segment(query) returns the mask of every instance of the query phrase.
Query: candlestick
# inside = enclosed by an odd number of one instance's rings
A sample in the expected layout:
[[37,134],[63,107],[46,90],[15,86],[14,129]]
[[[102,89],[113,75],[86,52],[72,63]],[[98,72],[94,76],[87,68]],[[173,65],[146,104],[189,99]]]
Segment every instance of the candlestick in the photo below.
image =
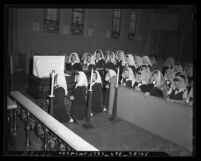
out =
[[52,70],[52,76],[51,89],[51,95],[49,96],[53,96],[54,84],[54,82],[55,70]]
[[93,69],[92,67],[91,73],[90,86],[90,91],[92,91],[92,81],[93,73]]
[[118,66],[117,73],[117,78],[116,87],[118,87],[119,75],[119,68]]
[[13,65],[12,54],[10,57],[10,69],[11,67],[10,71],[12,75],[13,73]]

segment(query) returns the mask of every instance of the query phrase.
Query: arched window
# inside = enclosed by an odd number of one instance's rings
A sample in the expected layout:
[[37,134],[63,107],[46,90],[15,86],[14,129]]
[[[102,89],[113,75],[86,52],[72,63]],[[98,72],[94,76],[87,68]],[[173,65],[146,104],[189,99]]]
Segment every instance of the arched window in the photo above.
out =
[[71,32],[75,35],[83,35],[84,27],[84,9],[73,9],[72,12],[72,19],[71,28]]
[[113,12],[113,19],[112,26],[112,30],[111,34],[112,38],[119,39],[120,35],[120,30],[121,16],[121,10],[119,9],[114,9]]
[[44,27],[43,27],[45,32],[58,33],[59,31],[59,24],[60,14],[60,10],[58,9],[45,9],[44,16]]
[[129,40],[133,40],[135,36],[136,26],[136,10],[131,10],[130,15],[129,25],[128,38]]

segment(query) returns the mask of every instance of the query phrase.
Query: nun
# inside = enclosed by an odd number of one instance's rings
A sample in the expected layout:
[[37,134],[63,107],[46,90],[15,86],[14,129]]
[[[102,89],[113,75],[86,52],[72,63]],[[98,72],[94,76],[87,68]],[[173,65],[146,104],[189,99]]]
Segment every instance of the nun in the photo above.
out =
[[84,72],[80,71],[79,71],[75,73],[75,81],[76,83],[74,88],[70,97],[70,99],[72,102],[70,114],[71,118],[70,122],[78,123],[78,120],[83,120],[85,118],[86,114],[86,108],[87,98],[86,100],[87,95],[87,91],[88,83],[87,78]]
[[74,72],[77,71],[81,71],[82,69],[80,62],[80,61],[79,57],[77,53],[74,52],[70,54],[68,63],[66,67],[66,69]]
[[65,106],[64,99],[65,97],[68,93],[67,89],[67,85],[65,75],[64,73],[59,73],[55,75],[54,93],[53,106],[54,104],[53,109],[53,114],[54,118],[63,123],[67,123],[70,119],[69,115],[68,114],[65,110]]
[[92,77],[92,99],[91,106],[92,114],[96,114],[102,112],[103,108],[102,110],[102,81],[100,75],[98,71],[94,71]]
[[127,87],[132,88],[134,85],[135,81],[135,77],[131,68],[129,67],[125,67],[123,70],[122,79],[121,81],[121,85]]

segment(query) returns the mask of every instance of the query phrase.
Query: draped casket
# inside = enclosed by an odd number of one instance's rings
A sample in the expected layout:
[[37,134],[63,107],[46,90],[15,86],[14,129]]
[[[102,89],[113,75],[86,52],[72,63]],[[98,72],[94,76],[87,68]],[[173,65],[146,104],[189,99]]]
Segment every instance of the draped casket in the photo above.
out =
[[[29,75],[28,80],[28,86],[27,93],[31,96],[36,99],[40,99],[48,97],[49,93],[50,95],[51,82],[51,78],[50,78],[52,70],[55,70],[55,73],[63,73],[65,69],[65,56],[34,56],[33,59],[33,74]],[[66,76],[67,86],[68,89],[71,89],[74,84],[74,75],[72,74],[68,76]]]
[[189,150],[192,151],[193,139],[193,108],[186,104],[172,103],[166,102],[165,98],[159,98],[152,96],[147,97],[140,91],[135,91],[135,90],[120,86],[118,90],[117,109],[117,115],[118,117],[149,131],[152,133],[162,137],[168,140]]

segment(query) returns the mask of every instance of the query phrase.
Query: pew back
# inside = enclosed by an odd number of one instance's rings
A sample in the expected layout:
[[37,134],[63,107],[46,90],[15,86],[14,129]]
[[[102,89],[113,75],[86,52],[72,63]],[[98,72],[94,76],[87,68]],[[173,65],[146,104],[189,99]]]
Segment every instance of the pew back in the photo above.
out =
[[134,89],[130,89],[123,87],[119,87],[118,93],[117,108],[117,116],[127,121],[145,129],[149,131],[181,146],[191,151],[192,151],[192,139],[193,115],[193,111],[191,106],[177,103],[172,103],[166,102],[166,100],[162,98],[158,98],[153,96],[146,97],[142,92],[133,90]]

